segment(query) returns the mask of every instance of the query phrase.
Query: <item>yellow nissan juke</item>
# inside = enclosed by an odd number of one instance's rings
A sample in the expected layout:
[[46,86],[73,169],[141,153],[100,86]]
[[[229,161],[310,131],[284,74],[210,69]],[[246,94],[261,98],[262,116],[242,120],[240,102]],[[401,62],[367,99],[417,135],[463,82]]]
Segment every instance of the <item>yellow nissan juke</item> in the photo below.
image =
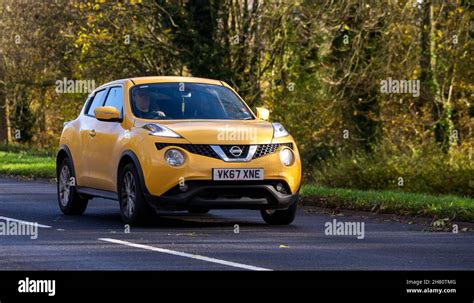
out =
[[289,224],[294,220],[301,180],[301,163],[299,153],[294,140],[281,124],[267,122],[269,111],[263,108],[257,108],[255,115],[236,92],[225,82],[201,78],[183,77],[142,77],[119,80],[105,84],[89,95],[82,110],[77,119],[65,123],[57,156],[58,201],[61,211],[66,214],[77,215],[84,213],[90,198],[97,197],[118,200],[123,221],[128,224],[141,224],[154,218],[157,210],[186,210],[192,213],[205,213],[212,209],[259,209],[263,218],[268,224]]

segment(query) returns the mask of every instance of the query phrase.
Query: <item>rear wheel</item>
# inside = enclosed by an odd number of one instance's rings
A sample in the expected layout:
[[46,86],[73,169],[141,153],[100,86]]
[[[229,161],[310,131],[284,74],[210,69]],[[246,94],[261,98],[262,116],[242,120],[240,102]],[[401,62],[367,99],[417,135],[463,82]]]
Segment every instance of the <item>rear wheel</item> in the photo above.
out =
[[72,166],[69,158],[62,159],[62,161],[58,169],[57,178],[57,188],[58,200],[59,206],[62,212],[67,215],[82,215],[85,211],[87,207],[88,203],[88,199],[80,196],[76,189],[75,184],[75,180],[72,175]]
[[261,210],[261,215],[264,220],[267,224],[274,225],[287,225],[293,222],[296,214],[297,206],[297,202],[294,202],[288,209],[284,210]]
[[137,170],[133,163],[129,163],[124,166],[119,175],[118,189],[120,208],[123,221],[128,224],[136,225],[140,225],[149,223],[156,217],[156,213],[154,209],[148,205],[145,199]]

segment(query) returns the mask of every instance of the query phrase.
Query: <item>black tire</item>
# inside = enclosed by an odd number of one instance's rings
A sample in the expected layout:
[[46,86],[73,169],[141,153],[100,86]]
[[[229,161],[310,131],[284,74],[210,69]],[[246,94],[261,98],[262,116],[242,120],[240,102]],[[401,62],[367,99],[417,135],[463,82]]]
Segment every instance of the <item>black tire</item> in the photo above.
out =
[[143,191],[143,187],[141,183],[137,169],[133,163],[128,163],[121,170],[118,177],[118,194],[122,219],[124,223],[132,225],[145,225],[151,223],[156,217],[156,211],[146,202]]
[[57,170],[57,191],[58,203],[61,210],[65,215],[82,215],[85,211],[87,207],[88,203],[88,199],[80,196],[76,189],[75,183],[75,179],[71,179],[71,177],[74,177],[71,162],[69,158],[64,158],[60,164]]
[[284,210],[266,210],[262,209],[261,211],[261,215],[264,220],[267,224],[274,225],[287,225],[293,222],[295,218],[297,207],[297,202],[294,202],[288,209]]
[[192,214],[206,214],[211,210],[207,208],[191,208],[193,209],[189,209],[188,212]]

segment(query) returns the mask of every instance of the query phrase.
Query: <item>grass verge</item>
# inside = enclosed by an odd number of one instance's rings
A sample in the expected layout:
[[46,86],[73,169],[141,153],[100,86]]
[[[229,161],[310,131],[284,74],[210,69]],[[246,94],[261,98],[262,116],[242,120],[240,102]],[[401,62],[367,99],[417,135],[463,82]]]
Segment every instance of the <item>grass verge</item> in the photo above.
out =
[[17,152],[7,151],[0,151],[0,174],[7,175],[12,175],[39,178],[55,178],[55,161],[53,157],[49,156],[31,155],[24,151]]
[[360,190],[322,187],[313,185],[303,185],[301,192],[301,199],[304,205],[311,205],[332,208],[336,208],[377,212],[384,213],[393,213],[401,215],[432,217],[436,219],[444,219],[474,222],[474,198],[451,195],[434,195],[384,190]]

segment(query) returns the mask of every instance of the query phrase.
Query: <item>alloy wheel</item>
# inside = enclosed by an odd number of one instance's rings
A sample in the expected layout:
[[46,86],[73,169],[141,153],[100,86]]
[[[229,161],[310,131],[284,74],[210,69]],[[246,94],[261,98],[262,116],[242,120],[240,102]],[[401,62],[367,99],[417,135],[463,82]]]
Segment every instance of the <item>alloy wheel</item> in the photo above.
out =
[[63,207],[65,207],[69,204],[70,190],[71,190],[69,181],[70,179],[70,171],[67,165],[64,165],[61,170],[59,181],[59,192],[60,202]]
[[123,213],[127,218],[131,218],[135,212],[136,194],[136,184],[135,179],[131,171],[127,171],[124,176],[123,180],[122,189],[122,205]]

